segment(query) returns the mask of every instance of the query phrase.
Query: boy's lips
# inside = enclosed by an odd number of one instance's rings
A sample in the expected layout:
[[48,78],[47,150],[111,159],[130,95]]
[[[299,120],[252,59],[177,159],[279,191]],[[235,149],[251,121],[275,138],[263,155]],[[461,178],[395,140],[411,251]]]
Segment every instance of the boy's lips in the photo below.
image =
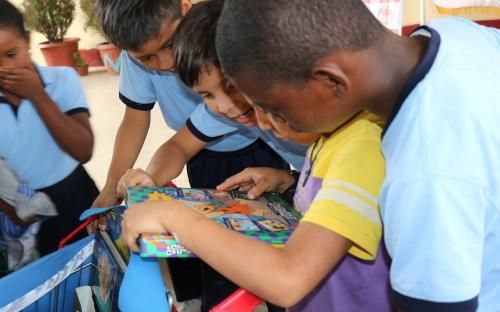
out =
[[254,112],[253,108],[251,108],[243,114],[233,117],[231,118],[243,124],[254,123]]

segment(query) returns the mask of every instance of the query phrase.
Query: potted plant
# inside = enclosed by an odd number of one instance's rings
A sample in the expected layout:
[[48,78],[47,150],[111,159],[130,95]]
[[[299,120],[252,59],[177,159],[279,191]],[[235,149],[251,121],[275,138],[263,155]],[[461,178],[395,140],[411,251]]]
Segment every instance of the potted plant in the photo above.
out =
[[67,32],[74,19],[75,13],[75,5],[74,0],[23,0],[23,6],[26,23],[29,29],[38,31],[44,35],[49,40],[38,45],[39,49],[40,48],[48,66],[69,66],[74,67],[74,60],[71,55],[78,50],[78,38],[64,38]]
[[[121,50],[112,44],[107,42],[105,42],[98,45],[97,47],[101,60],[101,65],[104,65],[109,73],[117,75],[120,71],[121,59]],[[102,32],[97,22],[96,13],[96,0],[80,0],[80,7],[85,16],[86,20],[84,26],[85,30],[90,30],[99,33],[104,38],[106,37]],[[87,53],[92,53],[90,49]]]
[[88,65],[80,53],[81,52],[74,52],[72,55],[73,59],[75,63],[75,68],[77,72],[78,72],[80,76],[87,76],[88,74]]

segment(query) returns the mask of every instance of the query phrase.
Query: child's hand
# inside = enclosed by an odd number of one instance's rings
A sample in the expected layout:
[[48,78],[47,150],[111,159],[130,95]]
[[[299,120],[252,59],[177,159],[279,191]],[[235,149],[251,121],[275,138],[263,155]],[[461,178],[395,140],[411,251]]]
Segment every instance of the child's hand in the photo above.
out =
[[116,193],[118,198],[125,198],[127,194],[125,189],[129,186],[157,186],[156,182],[144,171],[141,169],[128,169],[123,176],[119,180]]
[[[111,207],[119,204],[123,200],[117,197],[116,192],[116,187],[109,187],[105,186],[101,192],[91,205],[91,208],[98,208]],[[89,224],[86,229],[87,229],[88,234],[94,234],[97,228],[101,231],[105,231],[107,228],[107,221],[106,216],[101,216]]]
[[282,170],[271,168],[246,168],[245,170],[227,179],[216,188],[219,190],[227,190],[239,188],[244,191],[248,190],[247,196],[251,199],[255,199],[263,193],[270,191],[274,191],[282,193],[295,183],[294,177]]
[[134,205],[125,211],[121,225],[122,227],[122,236],[125,242],[134,252],[138,252],[137,241],[141,233],[149,232],[166,233],[167,231],[162,222],[165,218],[165,211],[168,207],[169,203],[165,201],[150,201],[143,203]]
[[35,69],[32,65],[28,68],[20,68],[0,67],[0,84],[2,88],[6,91],[10,92],[22,98],[28,99],[34,102],[34,99],[41,94],[45,92],[43,86],[41,79]]

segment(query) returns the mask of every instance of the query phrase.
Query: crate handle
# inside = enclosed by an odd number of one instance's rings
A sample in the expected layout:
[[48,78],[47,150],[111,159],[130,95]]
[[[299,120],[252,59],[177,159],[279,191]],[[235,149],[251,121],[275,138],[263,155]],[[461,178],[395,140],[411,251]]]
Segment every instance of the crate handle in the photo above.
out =
[[99,215],[94,215],[85,220],[85,221],[69,234],[61,240],[58,246],[58,249],[62,249],[66,244],[69,240],[70,240],[89,225],[91,223],[99,217]]

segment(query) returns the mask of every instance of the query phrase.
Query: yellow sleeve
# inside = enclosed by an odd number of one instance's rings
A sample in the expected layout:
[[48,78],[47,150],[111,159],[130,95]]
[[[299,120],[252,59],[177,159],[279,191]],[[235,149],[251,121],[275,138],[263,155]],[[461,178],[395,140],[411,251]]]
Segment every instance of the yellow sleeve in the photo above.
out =
[[376,256],[382,233],[382,228],[378,205],[378,197],[383,182],[385,171],[384,161],[381,150],[380,128],[370,123],[355,123],[355,129],[349,129],[348,133],[342,133],[340,139],[333,136],[329,139],[339,141],[327,146],[331,142],[326,142],[325,147],[335,150],[327,156],[326,163],[318,158],[313,170],[314,176],[323,176],[322,186],[305,215],[302,221],[317,224],[337,233],[352,241],[354,245],[348,252],[361,259],[372,261]]

